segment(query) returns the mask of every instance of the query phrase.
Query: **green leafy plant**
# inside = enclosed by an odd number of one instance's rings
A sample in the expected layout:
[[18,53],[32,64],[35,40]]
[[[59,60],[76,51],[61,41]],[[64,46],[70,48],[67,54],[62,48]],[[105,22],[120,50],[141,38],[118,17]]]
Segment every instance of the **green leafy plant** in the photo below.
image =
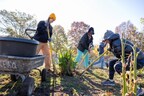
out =
[[73,55],[72,56],[73,51],[72,50],[69,50],[59,53],[59,64],[61,71],[62,76],[63,75],[67,75],[72,76],[73,75],[73,71],[75,67],[76,63],[74,60]]

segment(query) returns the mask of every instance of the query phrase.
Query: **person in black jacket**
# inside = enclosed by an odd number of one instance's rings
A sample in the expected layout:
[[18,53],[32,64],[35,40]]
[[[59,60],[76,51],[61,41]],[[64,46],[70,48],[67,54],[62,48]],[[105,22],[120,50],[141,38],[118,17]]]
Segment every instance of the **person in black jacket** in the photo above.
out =
[[[115,33],[111,32],[113,31],[108,30],[107,31],[104,35],[104,39],[103,42],[108,43],[110,47],[108,50],[113,53],[116,58],[116,59],[110,61],[109,64],[109,79],[103,82],[102,81],[102,85],[107,85],[114,86],[115,84],[114,80],[113,80],[115,72],[115,71],[119,74],[123,73],[122,72],[122,67],[121,58],[122,54],[121,41],[119,34]],[[127,64],[126,69],[126,70],[130,70],[130,61],[128,57],[129,57],[132,52],[133,54],[133,50],[131,46],[133,46],[133,44],[129,41],[125,39],[124,38],[125,46],[124,50],[125,56],[125,64]],[[139,69],[143,68],[144,64],[144,55],[142,51],[140,49],[136,48],[136,52],[139,52],[139,54],[137,58],[137,69]]]
[[77,52],[76,62],[80,62],[82,55],[84,55],[85,56],[84,61],[84,67],[87,67],[89,62],[89,57],[87,52],[90,52],[90,47],[89,47],[91,43],[92,45],[93,39],[92,35],[94,35],[94,28],[92,27],[90,27],[88,31],[88,32],[85,33],[80,40],[77,48],[78,49]]
[[56,19],[56,17],[54,13],[51,13],[47,20],[45,21],[40,21],[37,26],[37,30],[33,38],[38,41],[39,41],[39,44],[37,48],[37,55],[40,51],[40,49],[45,56],[45,67],[48,71],[52,71],[50,69],[51,65],[50,54],[49,45],[46,43],[51,41],[52,33],[53,27],[52,29],[51,23],[53,23]]

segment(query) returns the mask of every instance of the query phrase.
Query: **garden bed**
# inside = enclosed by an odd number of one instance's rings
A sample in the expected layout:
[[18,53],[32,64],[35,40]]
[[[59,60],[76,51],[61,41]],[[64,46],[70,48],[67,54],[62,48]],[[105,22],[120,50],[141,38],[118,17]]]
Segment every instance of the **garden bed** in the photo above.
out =
[[[42,83],[40,83],[40,76],[38,72],[36,71],[32,71],[31,74],[35,79],[35,90],[33,94],[33,96],[47,96],[51,95],[56,96],[121,96],[121,91],[120,91],[122,87],[122,81],[121,76],[116,73],[115,77],[116,85],[115,87],[111,87],[103,86],[101,85],[101,81],[106,80],[108,77],[108,69],[100,69],[96,68],[88,71],[81,77],[78,75],[72,76],[74,77],[66,76],[56,76],[49,74],[47,77],[47,81]],[[2,95],[7,96],[15,96],[20,86],[19,80],[18,82],[12,82],[9,77],[9,75],[1,74],[0,77],[0,96]],[[141,79],[144,78],[144,74],[143,73],[139,79],[139,84],[140,82],[143,88],[144,86],[144,81]],[[78,71],[81,72],[81,70]]]

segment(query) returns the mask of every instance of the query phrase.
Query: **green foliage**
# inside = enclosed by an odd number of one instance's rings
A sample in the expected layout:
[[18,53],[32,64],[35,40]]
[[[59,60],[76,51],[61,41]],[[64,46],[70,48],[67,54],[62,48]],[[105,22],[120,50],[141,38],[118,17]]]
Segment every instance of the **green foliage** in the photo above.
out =
[[26,28],[35,28],[36,26],[37,21],[34,19],[34,16],[24,13],[25,12],[14,11],[0,10],[0,33],[1,31],[2,35],[6,35],[14,37],[18,37],[27,38],[26,34],[24,33]]
[[67,75],[72,76],[73,74],[72,73],[76,65],[76,61],[75,63],[72,53],[74,52],[71,50],[66,50],[68,51],[61,52],[59,55],[59,65],[61,69],[61,74],[63,75]]

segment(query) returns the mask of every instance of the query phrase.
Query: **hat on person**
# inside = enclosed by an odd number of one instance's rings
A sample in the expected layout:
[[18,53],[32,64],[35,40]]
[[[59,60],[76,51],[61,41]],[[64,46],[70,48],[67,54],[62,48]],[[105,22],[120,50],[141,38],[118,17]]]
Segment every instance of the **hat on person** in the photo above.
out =
[[94,36],[94,28],[92,27],[90,27],[88,31],[89,32],[91,32]]
[[104,35],[104,38],[102,39],[106,40],[109,39],[110,36],[114,34],[115,33],[110,30],[107,30]]
[[54,20],[55,22],[56,18],[56,15],[53,13],[52,12],[49,16],[49,18]]

